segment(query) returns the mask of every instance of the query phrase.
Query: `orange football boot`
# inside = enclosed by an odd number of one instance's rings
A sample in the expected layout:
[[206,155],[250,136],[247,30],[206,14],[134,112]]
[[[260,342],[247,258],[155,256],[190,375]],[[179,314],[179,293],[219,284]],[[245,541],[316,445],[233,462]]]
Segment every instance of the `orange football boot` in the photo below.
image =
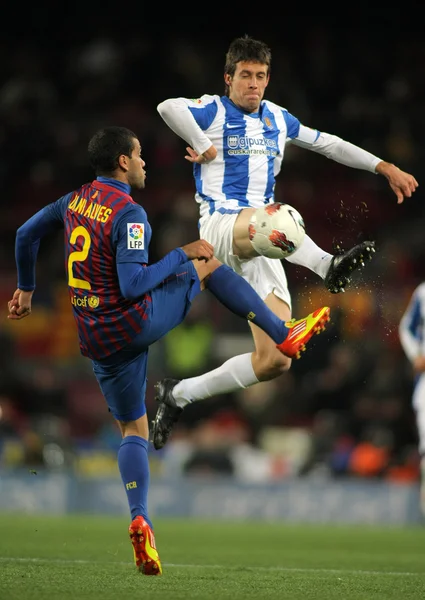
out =
[[158,553],[156,549],[155,540],[153,532],[149,525],[142,516],[137,516],[132,522],[129,527],[129,534],[133,547],[135,563],[139,571],[146,575],[162,575],[162,568]]
[[292,319],[284,324],[290,329],[287,338],[280,344],[276,346],[282,353],[290,358],[300,358],[301,352],[306,349],[306,344],[314,334],[319,333],[325,328],[325,324],[330,320],[330,307],[322,307],[302,319],[298,320]]

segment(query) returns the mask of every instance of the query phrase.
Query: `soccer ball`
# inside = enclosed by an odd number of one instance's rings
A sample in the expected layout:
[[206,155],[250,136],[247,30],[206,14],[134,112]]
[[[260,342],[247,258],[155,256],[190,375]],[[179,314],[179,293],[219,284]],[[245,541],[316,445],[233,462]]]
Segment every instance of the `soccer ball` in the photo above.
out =
[[256,210],[250,221],[249,228],[249,238],[252,245],[258,254],[271,258],[282,259],[292,255],[301,245],[305,236],[305,226],[303,218],[297,210],[288,204],[278,203],[273,203]]

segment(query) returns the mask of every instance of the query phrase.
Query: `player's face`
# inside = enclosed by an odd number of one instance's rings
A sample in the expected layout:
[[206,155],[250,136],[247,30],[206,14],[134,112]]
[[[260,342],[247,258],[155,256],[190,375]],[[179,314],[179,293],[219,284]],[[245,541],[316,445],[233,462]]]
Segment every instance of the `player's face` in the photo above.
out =
[[234,75],[225,74],[224,78],[226,83],[229,87],[229,98],[238,106],[248,112],[257,112],[269,81],[268,69],[267,65],[254,62],[244,62],[242,61],[237,63]]
[[140,143],[136,138],[135,140],[127,174],[128,181],[131,187],[133,187],[136,189],[143,189],[145,186],[146,173],[144,169],[145,163],[141,156],[141,148]]

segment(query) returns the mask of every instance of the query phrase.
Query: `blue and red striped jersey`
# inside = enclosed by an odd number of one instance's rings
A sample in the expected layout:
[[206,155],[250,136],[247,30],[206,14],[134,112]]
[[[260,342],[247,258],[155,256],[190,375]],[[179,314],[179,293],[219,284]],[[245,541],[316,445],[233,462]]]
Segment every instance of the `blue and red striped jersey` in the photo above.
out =
[[129,343],[142,328],[143,320],[147,318],[147,311],[151,297],[147,293],[135,302],[127,301],[121,294],[115,262],[132,262],[147,263],[151,231],[145,210],[132,200],[128,192],[123,191],[124,184],[110,180],[106,183],[99,179],[83,186],[72,194],[64,214],[65,234],[65,261],[70,297],[77,326],[82,354],[93,359],[100,359],[119,350]]
[[135,301],[125,299],[120,290],[116,264],[122,262],[148,264],[148,251],[151,235],[151,230],[145,210],[131,198],[129,185],[107,178],[98,178],[46,207],[63,219],[65,234],[65,265],[72,308],[78,330],[81,354],[95,360],[99,360],[125,347],[143,327],[143,321],[148,318],[151,299],[147,293]]
[[135,336],[143,330],[144,323],[152,316],[151,290],[163,284],[188,258],[183,248],[176,248],[152,265],[148,265],[148,251],[152,233],[145,210],[131,199],[129,185],[111,178],[98,177],[95,181],[86,184],[39,210],[16,231],[15,254],[18,273],[18,288],[22,290],[34,290],[36,286],[35,267],[41,239],[47,234],[59,229],[65,229],[65,265],[71,303],[78,330],[81,354],[95,360],[99,360],[117,352],[133,341]]

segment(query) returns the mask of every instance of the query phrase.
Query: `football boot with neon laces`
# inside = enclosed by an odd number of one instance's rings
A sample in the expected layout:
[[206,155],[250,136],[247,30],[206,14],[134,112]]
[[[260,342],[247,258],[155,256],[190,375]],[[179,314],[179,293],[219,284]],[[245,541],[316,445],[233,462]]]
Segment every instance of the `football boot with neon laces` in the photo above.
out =
[[306,348],[306,344],[314,334],[318,334],[324,330],[326,324],[330,319],[330,307],[322,307],[302,319],[297,320],[293,319],[284,323],[289,329],[288,335],[284,341],[276,346],[282,353],[290,358],[300,358],[301,354]]

